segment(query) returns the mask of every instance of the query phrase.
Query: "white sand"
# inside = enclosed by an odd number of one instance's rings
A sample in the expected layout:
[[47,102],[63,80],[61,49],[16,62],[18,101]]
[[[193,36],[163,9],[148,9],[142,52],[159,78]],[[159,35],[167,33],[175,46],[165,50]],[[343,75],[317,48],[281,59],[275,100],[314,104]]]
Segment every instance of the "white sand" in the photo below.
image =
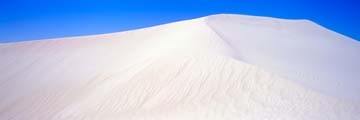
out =
[[83,119],[106,120],[110,119],[132,120],[160,120],[236,120],[240,119],[255,120],[358,120],[360,116],[360,90],[359,86],[360,70],[360,43],[356,41],[325,29],[308,21],[299,21],[235,15],[215,15],[207,17],[132,31],[99,35],[14,43],[0,44],[0,119],[25,120],[74,120]]

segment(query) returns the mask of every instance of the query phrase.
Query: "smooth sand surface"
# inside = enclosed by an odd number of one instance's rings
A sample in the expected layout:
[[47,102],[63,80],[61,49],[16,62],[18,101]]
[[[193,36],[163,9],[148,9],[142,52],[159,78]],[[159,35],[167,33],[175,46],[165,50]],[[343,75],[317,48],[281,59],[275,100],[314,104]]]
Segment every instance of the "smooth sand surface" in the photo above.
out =
[[303,20],[287,20],[271,18],[237,15],[220,14],[196,19],[172,23],[138,30],[98,35],[0,44],[0,120],[7,120],[240,120],[358,120],[360,116],[360,63],[360,43],[356,41],[326,29],[309,21]]

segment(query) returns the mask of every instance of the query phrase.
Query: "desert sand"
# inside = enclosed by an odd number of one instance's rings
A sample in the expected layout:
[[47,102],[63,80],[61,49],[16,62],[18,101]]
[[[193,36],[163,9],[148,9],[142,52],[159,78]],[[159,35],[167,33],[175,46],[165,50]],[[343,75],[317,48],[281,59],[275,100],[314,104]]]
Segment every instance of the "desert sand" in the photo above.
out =
[[324,28],[309,20],[289,20],[274,18],[225,14],[219,14],[210,16],[130,31],[97,35],[73,37],[0,44],[0,120],[7,120],[182,120],[334,120],[360,120],[360,42]]

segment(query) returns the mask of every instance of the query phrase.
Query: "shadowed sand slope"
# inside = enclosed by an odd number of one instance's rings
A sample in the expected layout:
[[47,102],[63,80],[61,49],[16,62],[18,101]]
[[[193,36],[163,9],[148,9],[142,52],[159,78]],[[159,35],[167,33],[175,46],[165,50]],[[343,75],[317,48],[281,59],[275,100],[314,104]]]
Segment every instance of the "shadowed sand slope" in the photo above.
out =
[[245,62],[258,66],[262,68],[279,74],[289,79],[297,81],[305,85],[329,95],[339,96],[340,97],[360,100],[360,94],[356,91],[360,91],[360,43],[357,41],[326,29],[308,20],[288,20],[248,16],[228,15],[209,16],[207,20],[208,25],[233,47],[237,54],[237,58]]
[[[15,43],[0,44],[0,119],[27,120],[75,120],[84,119],[105,120],[110,119],[138,120],[142,119],[185,120],[212,119],[216,120],[233,119],[252,119],[261,120],[265,119],[326,120],[355,120],[360,118],[360,103],[356,98],[360,97],[357,91],[359,86],[358,82],[359,64],[354,60],[359,60],[359,43],[305,21],[296,21],[257,17],[233,15],[217,15],[208,17],[179,22],[143,29],[118,33]],[[332,52],[342,58],[328,60],[328,52]],[[296,46],[285,40],[299,42]],[[320,48],[307,45],[309,44],[319,45]],[[311,49],[316,53],[310,53],[307,48]]]

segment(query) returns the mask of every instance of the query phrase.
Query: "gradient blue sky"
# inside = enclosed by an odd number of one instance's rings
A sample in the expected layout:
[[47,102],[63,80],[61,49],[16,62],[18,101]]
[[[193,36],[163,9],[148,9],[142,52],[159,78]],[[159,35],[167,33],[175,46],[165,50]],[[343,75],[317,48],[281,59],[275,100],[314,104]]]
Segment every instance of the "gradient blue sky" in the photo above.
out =
[[200,17],[213,14],[222,13],[226,13],[243,14],[294,19],[309,19],[325,27],[360,41],[360,1],[354,0],[180,0],[85,0],[12,0],[0,0],[0,42],[11,42],[29,40],[85,35],[106,33],[122,31],[152,26],[176,21]]

